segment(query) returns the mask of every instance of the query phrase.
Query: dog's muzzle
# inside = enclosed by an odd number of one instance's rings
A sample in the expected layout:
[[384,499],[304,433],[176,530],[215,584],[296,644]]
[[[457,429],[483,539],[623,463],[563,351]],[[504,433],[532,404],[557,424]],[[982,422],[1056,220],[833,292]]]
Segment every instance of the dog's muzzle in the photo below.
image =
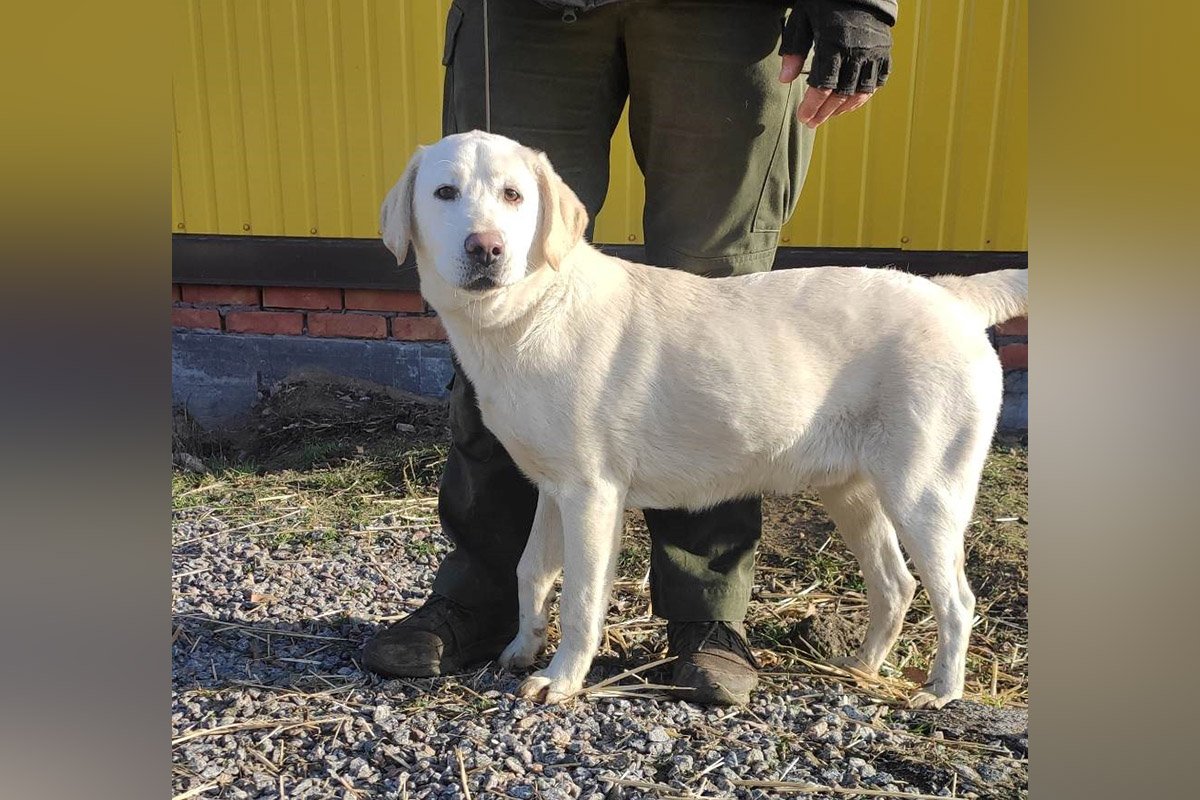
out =
[[467,258],[465,265],[466,279],[462,288],[474,291],[480,291],[498,287],[496,273],[505,252],[503,237],[498,231],[485,231],[470,234],[464,241],[464,251]]

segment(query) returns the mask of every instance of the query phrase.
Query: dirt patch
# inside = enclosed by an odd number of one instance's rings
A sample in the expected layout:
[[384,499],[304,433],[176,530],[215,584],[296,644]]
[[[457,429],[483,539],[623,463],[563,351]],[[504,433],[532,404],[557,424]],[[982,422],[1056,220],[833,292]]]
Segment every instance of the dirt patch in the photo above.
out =
[[852,653],[861,640],[860,632],[855,624],[845,617],[834,613],[817,613],[803,619],[793,627],[789,637],[785,639],[807,653],[812,659],[823,660]]

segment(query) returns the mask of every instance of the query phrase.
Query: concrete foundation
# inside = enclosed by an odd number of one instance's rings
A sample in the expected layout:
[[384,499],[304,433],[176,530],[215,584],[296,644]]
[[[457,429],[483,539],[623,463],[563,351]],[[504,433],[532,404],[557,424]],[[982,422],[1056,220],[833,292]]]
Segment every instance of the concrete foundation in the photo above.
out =
[[358,379],[425,396],[444,397],[453,372],[449,345],[443,342],[420,343],[385,340],[324,339],[312,337],[233,335],[177,330],[172,333],[172,403],[184,407],[203,426],[212,428],[236,422],[257,401],[260,390],[296,374],[317,372]]
[[[183,407],[204,427],[218,427],[235,422],[253,406],[261,390],[296,374],[317,372],[353,378],[412,393],[437,398],[444,397],[453,372],[449,345],[443,342],[420,343],[385,340],[322,339],[312,337],[233,335],[180,330],[173,331],[172,402]],[[1005,374],[1005,394],[999,429],[1008,432],[1021,432],[1028,428],[1027,370],[1012,370]]]

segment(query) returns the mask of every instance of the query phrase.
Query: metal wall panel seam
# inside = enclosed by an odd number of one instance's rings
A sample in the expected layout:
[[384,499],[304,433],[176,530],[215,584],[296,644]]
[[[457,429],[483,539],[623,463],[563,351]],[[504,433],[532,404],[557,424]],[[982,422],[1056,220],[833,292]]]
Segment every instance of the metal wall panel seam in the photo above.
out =
[[301,160],[308,167],[304,172],[305,205],[308,217],[306,221],[310,235],[319,235],[320,223],[316,183],[316,168],[314,152],[310,94],[306,53],[307,49],[307,32],[301,9],[298,5],[292,5],[292,20],[296,46],[294,63],[300,119],[300,138]]
[[256,14],[258,26],[259,67],[262,84],[262,109],[266,151],[265,155],[268,180],[268,194],[271,199],[271,210],[275,229],[282,231],[286,229],[281,171],[278,115],[275,110],[277,102],[270,35],[271,17],[265,0],[256,0]]
[[217,219],[217,200],[215,166],[215,156],[213,151],[211,130],[209,121],[206,71],[204,65],[204,43],[199,18],[199,0],[193,0],[189,5],[189,21],[195,92],[197,132],[202,143],[198,165],[201,171],[205,202],[205,210],[208,215],[208,220],[201,223],[207,228],[218,230]]
[[240,190],[237,199],[237,215],[241,220],[242,230],[248,230],[251,223],[251,207],[249,171],[243,109],[243,83],[238,55],[238,41],[234,16],[235,12],[232,0],[225,0],[222,4],[222,26],[224,33],[224,42],[230,82],[229,102],[231,131],[237,153],[234,162],[236,172],[235,181]]
[[[902,249],[910,249],[911,236],[907,235],[909,230],[908,205],[910,182],[911,150],[913,139],[914,111],[919,72],[918,65],[921,52],[921,39],[918,33],[921,27],[919,23],[912,27],[912,46],[909,65],[909,84],[908,101],[905,106],[904,155],[901,171],[901,186],[898,200],[901,210],[900,241],[894,244]],[[916,19],[920,20],[924,13],[923,0],[916,0],[913,4]]]

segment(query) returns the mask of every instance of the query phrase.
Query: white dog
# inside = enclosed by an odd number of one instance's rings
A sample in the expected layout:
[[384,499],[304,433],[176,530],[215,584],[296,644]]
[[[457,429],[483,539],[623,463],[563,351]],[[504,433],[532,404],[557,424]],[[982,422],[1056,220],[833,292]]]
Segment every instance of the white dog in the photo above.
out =
[[561,643],[548,667],[529,676],[517,690],[523,696],[558,703],[580,689],[601,639],[626,507],[705,509],[728,499],[814,487],[863,570],[869,603],[869,624],[861,648],[842,663],[870,673],[879,669],[900,631],[916,587],[899,546],[904,544],[929,594],[938,627],[938,645],[928,682],[910,701],[915,707],[938,707],[961,696],[974,597],[964,574],[963,538],[1002,398],[1002,370],[984,329],[1026,311],[1026,271],[928,279],[890,270],[836,267],[788,270],[714,280],[605,256],[583,240],[588,214],[543,155],[500,136],[471,131],[418,150],[383,204],[381,228],[386,245],[401,261],[412,241],[423,295],[440,316],[463,370],[476,388],[482,419],[541,493],[530,537],[519,566],[520,632],[499,658],[506,667],[528,667],[545,647],[550,594],[562,569]]

